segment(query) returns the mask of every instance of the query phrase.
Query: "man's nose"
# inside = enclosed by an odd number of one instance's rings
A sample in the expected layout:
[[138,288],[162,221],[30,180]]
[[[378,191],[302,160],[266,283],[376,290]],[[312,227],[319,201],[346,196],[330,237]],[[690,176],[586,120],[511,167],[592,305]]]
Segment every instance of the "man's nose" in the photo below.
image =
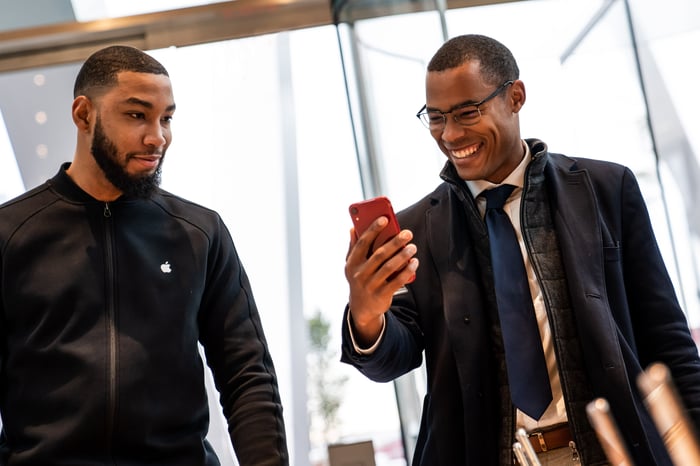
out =
[[456,122],[452,114],[445,114],[445,125],[442,132],[441,137],[444,140],[449,141],[460,138],[464,131],[464,126]]
[[160,147],[164,146],[167,142],[166,131],[168,131],[159,124],[155,125],[150,125],[147,133],[144,138],[144,144],[149,146],[156,147]]

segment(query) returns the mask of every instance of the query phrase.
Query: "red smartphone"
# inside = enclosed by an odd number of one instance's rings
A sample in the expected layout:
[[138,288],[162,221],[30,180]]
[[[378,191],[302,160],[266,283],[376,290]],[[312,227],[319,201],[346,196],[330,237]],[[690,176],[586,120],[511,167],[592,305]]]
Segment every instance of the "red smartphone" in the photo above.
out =
[[[400,232],[400,228],[390,201],[387,197],[380,196],[371,199],[351,204],[349,210],[355,230],[355,234],[358,238],[362,233],[368,229],[372,222],[380,216],[384,216],[388,219],[388,223],[375,240],[368,253],[368,258],[374,250],[388,241]],[[407,283],[411,283],[416,279],[414,274]],[[389,277],[388,280],[392,280],[398,272]]]
[[358,239],[366,229],[367,230],[373,221],[382,216],[386,216],[389,222],[375,240],[370,250],[369,254],[392,238],[401,231],[390,201],[386,196],[380,196],[371,199],[351,204],[349,210],[355,230],[355,234]]

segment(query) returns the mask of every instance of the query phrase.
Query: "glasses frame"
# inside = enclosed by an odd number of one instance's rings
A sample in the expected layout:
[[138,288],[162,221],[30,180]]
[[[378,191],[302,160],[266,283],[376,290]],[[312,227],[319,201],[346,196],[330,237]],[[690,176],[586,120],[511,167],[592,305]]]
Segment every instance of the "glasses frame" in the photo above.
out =
[[[454,108],[446,112],[435,110],[427,111],[427,105],[424,105],[416,114],[416,116],[426,128],[432,131],[443,131],[447,124],[447,115],[451,113],[455,122],[462,126],[472,126],[480,122],[482,117],[480,109],[480,106],[493,99],[505,90],[508,86],[513,84],[515,80],[508,80],[499,86],[490,94],[479,102],[473,103],[467,103],[461,104]],[[468,107],[475,107],[479,115],[475,122],[465,123],[458,120],[457,116],[454,112]],[[430,122],[425,119],[424,115],[432,114],[434,116],[439,113],[442,116],[443,122],[440,127],[431,127]]]

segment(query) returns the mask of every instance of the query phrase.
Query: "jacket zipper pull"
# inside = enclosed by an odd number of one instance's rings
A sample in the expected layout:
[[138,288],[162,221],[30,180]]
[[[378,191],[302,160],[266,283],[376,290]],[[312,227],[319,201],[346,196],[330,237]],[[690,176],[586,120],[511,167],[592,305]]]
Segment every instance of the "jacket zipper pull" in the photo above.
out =
[[569,441],[569,446],[572,451],[572,462],[575,464],[580,464],[580,457],[574,441]]
[[111,215],[111,211],[107,202],[105,202],[103,212],[104,217],[106,218],[110,218],[112,214]]

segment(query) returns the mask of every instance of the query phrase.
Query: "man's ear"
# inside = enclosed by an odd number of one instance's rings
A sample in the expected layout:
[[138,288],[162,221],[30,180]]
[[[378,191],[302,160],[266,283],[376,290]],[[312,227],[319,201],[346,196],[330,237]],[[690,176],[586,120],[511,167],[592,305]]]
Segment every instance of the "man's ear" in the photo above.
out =
[[511,86],[510,98],[510,102],[512,109],[512,113],[518,113],[524,104],[526,100],[526,93],[524,84],[520,79],[515,80]]
[[91,117],[94,107],[92,101],[87,97],[81,95],[74,99],[72,106],[72,117],[75,124],[79,131],[90,132],[91,130]]

